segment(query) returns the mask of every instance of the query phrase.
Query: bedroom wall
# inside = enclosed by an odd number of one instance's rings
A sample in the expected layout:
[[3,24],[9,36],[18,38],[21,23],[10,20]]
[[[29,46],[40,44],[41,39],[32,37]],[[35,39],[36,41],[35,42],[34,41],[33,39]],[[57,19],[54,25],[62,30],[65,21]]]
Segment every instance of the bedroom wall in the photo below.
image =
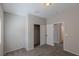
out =
[[5,22],[4,20],[5,24],[5,46],[4,44],[5,48],[3,49],[5,49],[5,53],[11,51],[18,49],[24,48],[25,46],[25,23],[26,17],[13,14],[5,12],[4,14],[4,18]]
[[2,56],[4,52],[3,53],[3,48],[4,44],[3,46],[4,41],[3,43],[4,39],[4,29],[3,31],[4,27],[4,22],[2,21],[4,21],[3,17],[4,19],[3,11],[0,3],[0,56]]
[[78,48],[79,42],[79,25],[78,27],[79,23],[79,8],[77,6],[68,10],[66,10],[56,14],[57,15],[52,16],[47,19],[47,24],[51,24],[60,23],[65,23],[63,24],[64,28],[64,50],[66,50],[72,53],[79,55],[79,46]]

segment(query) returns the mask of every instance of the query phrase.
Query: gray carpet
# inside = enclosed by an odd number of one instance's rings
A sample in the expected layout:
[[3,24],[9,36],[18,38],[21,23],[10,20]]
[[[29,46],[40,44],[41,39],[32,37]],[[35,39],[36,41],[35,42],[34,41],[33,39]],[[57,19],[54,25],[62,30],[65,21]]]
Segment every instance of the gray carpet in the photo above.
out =
[[55,46],[63,49],[63,43],[54,43]]
[[7,53],[6,52],[5,56],[76,56],[76,55],[69,52],[65,51],[62,49],[58,47],[54,47],[47,45],[42,45],[44,46],[40,46],[30,51],[26,51],[23,47],[23,49],[21,49]]

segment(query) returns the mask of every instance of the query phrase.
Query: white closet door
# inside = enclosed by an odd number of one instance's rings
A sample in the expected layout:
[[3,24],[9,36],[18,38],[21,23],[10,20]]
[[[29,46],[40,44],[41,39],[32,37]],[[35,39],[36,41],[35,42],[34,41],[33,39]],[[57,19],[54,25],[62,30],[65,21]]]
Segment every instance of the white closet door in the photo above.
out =
[[46,44],[46,25],[40,25],[40,45],[42,45]]
[[0,20],[0,57],[2,54],[2,47],[1,36],[1,18]]
[[54,40],[53,37],[54,39],[53,35],[54,37],[53,32],[54,34],[53,29],[53,24],[47,24],[47,44],[53,46],[54,46]]

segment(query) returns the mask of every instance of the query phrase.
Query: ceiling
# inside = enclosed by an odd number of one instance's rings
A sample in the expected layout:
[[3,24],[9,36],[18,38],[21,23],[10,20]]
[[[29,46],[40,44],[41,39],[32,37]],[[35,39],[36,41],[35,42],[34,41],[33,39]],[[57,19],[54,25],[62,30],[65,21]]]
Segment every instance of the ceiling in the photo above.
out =
[[69,10],[73,8],[79,8],[79,4],[77,4],[69,3],[71,4],[67,3],[52,3],[52,5],[48,6],[47,6],[42,3],[3,3],[2,6],[4,11],[7,12],[19,15],[26,16],[28,14],[32,14],[37,16],[44,17],[46,18],[54,15],[58,13],[60,13],[64,11]]

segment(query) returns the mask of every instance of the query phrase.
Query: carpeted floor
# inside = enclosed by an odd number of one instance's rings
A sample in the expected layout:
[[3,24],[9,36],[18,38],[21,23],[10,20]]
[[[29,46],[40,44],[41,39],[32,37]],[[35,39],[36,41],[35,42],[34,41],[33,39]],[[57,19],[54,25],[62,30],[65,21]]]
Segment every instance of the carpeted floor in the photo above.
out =
[[40,46],[30,51],[26,51],[23,47],[23,49],[21,49],[7,53],[6,52],[5,56],[76,56],[76,55],[69,52],[65,51],[61,48],[57,47],[53,47],[48,45],[42,45],[44,46]]
[[63,49],[63,43],[54,43],[54,46],[58,47]]

